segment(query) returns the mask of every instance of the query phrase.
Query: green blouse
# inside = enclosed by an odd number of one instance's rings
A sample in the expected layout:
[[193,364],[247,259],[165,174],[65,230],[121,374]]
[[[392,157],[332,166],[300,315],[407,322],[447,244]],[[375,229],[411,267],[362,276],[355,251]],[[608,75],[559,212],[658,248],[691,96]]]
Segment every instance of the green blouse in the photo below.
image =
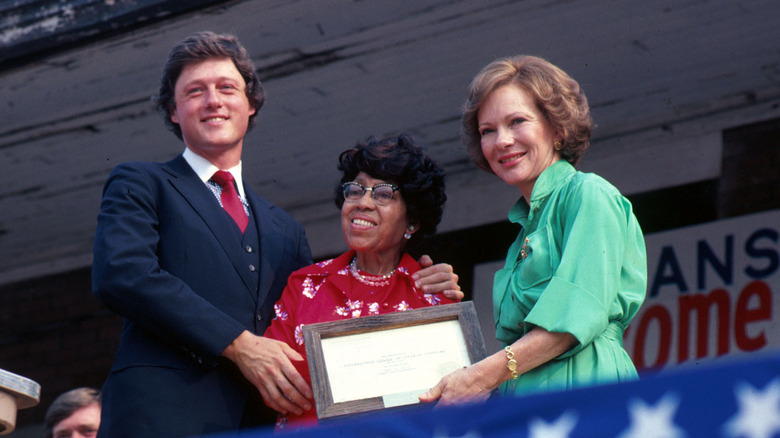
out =
[[559,160],[541,173],[533,189],[530,206],[522,197],[509,212],[509,220],[523,227],[508,252],[505,267],[495,274],[493,295],[496,336],[505,346],[512,343],[537,326],[552,332],[565,332],[573,335],[579,343],[562,355],[502,385],[502,392],[526,393],[570,388],[604,382],[622,381],[637,378],[637,372],[622,344],[624,330],[644,301],[647,281],[647,264],[644,238],[629,201],[612,185],[597,175],[577,171],[566,160]]

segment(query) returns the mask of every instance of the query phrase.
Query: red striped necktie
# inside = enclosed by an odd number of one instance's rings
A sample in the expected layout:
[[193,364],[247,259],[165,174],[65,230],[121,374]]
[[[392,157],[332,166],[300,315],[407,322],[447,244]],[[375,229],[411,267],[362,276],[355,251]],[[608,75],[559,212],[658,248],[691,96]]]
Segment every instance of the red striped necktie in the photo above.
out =
[[219,170],[212,176],[212,180],[222,187],[221,198],[222,206],[234,220],[243,233],[248,225],[248,218],[237,192],[232,174],[226,171]]

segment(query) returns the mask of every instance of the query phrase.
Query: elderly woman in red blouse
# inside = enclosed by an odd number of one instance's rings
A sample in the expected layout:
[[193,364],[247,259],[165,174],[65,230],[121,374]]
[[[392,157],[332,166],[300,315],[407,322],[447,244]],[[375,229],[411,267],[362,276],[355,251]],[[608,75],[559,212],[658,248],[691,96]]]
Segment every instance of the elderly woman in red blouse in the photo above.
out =
[[[344,174],[336,191],[335,203],[340,209],[343,236],[350,250],[336,258],[313,264],[292,274],[280,300],[275,306],[276,317],[264,335],[285,342],[306,358],[302,326],[307,324],[395,312],[453,302],[462,297],[455,274],[450,273],[454,287],[443,294],[427,293],[416,285],[414,275],[422,267],[406,251],[407,244],[434,233],[442,215],[443,205],[446,200],[443,170],[407,135],[379,139],[373,138],[341,153],[338,168]],[[295,427],[316,424],[316,410],[312,409],[300,416],[280,415],[276,428]],[[311,383],[306,360],[294,363],[301,375]]]

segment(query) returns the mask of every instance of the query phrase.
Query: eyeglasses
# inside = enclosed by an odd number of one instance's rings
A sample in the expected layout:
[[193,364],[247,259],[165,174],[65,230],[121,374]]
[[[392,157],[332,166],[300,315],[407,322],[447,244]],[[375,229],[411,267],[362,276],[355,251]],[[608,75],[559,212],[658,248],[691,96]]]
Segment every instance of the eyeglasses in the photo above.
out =
[[383,206],[388,204],[392,201],[394,192],[399,190],[399,188],[393,184],[385,183],[378,184],[370,188],[364,186],[356,182],[348,182],[342,184],[343,194],[345,201],[350,202],[357,202],[365,196],[366,191],[371,191],[371,196],[375,203]]

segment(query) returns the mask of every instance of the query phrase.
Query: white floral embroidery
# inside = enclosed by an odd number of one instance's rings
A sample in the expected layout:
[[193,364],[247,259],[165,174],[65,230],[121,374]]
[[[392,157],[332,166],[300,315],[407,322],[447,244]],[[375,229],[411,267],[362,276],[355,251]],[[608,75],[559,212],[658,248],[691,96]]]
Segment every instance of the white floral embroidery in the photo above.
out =
[[378,315],[379,313],[380,306],[378,302],[371,302],[373,303],[369,303],[368,308],[369,314],[372,315]]
[[[307,276],[303,283],[303,295],[311,299],[316,295],[319,289],[324,282],[325,278],[317,276],[318,277]],[[314,282],[315,277],[320,281],[315,286]]]
[[287,320],[288,316],[288,314],[280,303],[278,303],[274,305],[275,314],[278,319],[283,321]]
[[304,343],[303,335],[302,334],[302,330],[303,324],[296,326],[294,333],[295,340],[298,345],[303,345]]
[[344,268],[343,268],[336,273],[339,275],[350,275],[350,271],[348,266]]
[[353,318],[357,318],[361,316],[361,312],[363,304],[363,302],[358,300],[348,300],[347,305],[352,312],[352,316]]
[[336,307],[336,313],[341,316],[351,316],[352,318],[356,318],[360,317],[362,312],[363,302],[358,300],[350,300],[348,299],[345,307]]
[[423,296],[426,301],[432,306],[440,304],[441,300],[440,296],[437,294],[424,294]]
[[397,310],[395,311],[403,311],[410,310],[411,308],[409,304],[405,301],[401,301],[400,303],[393,307]]
[[333,262],[334,259],[331,259],[327,260],[316,263],[316,266],[323,268],[329,265]]

